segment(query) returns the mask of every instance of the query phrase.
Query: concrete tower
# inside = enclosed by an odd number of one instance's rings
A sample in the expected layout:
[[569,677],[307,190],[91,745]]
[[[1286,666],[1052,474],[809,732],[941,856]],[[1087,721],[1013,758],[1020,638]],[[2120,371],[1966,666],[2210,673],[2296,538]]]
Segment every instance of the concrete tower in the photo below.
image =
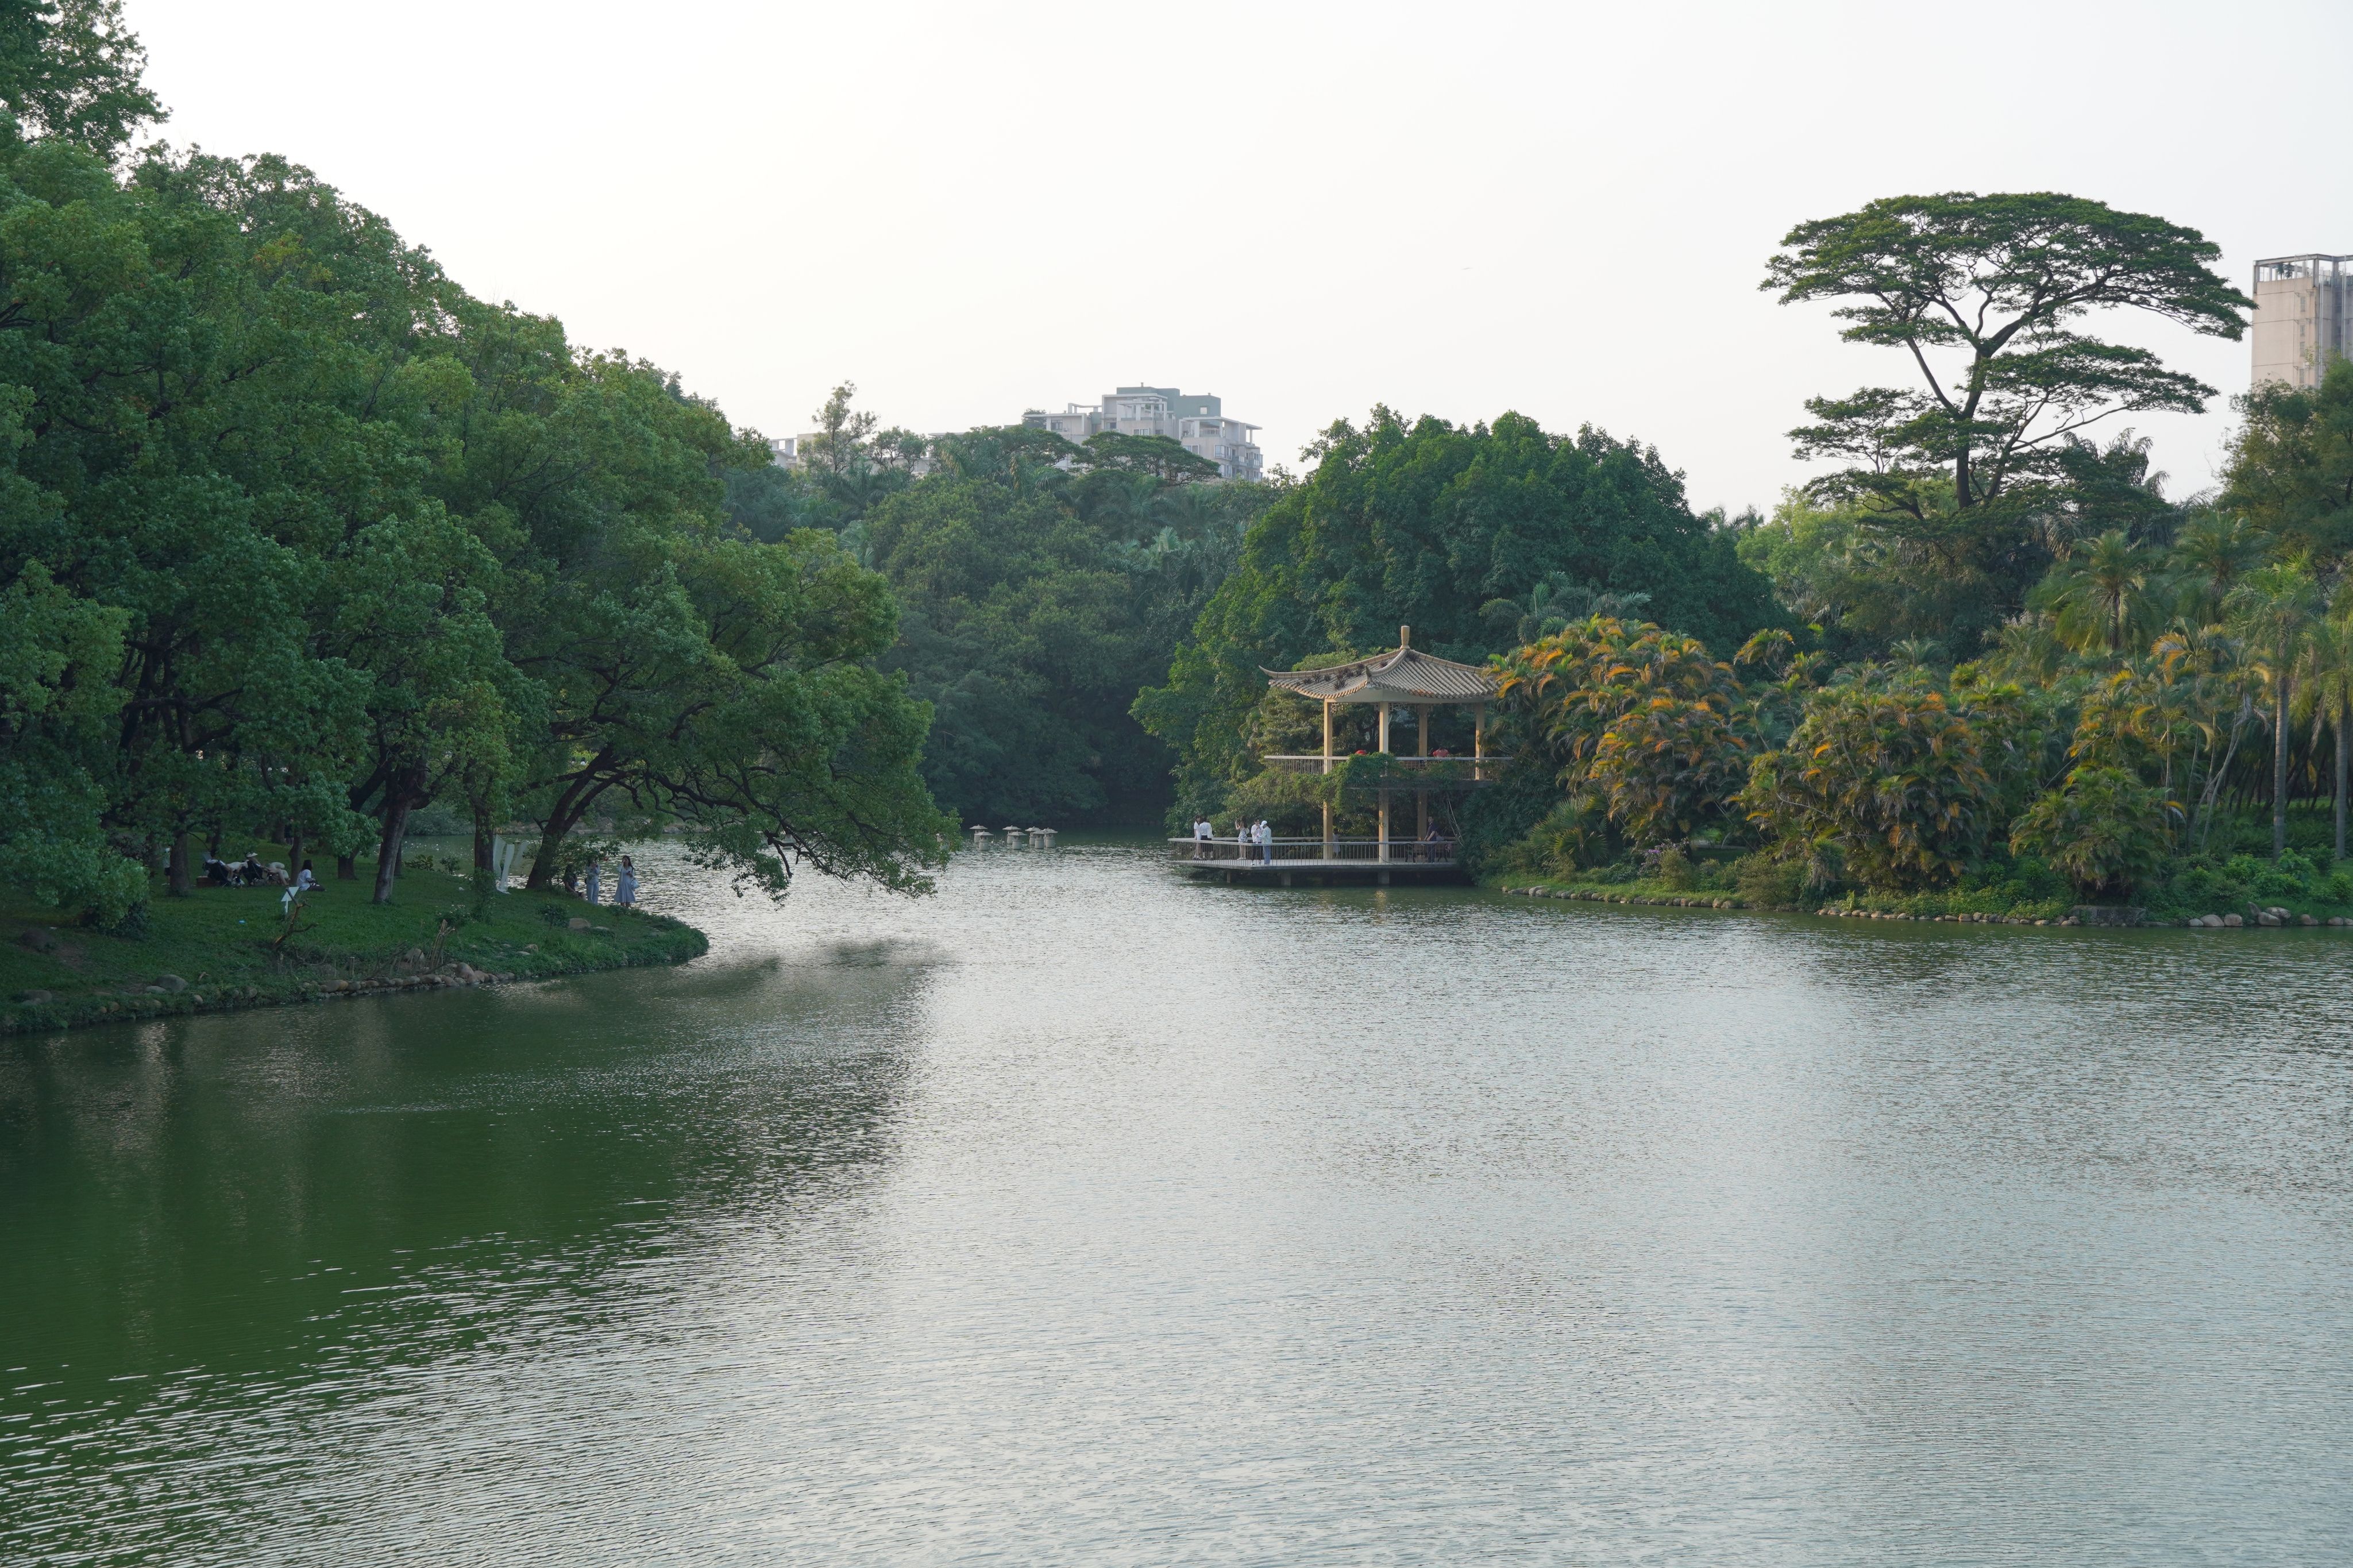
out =
[[2252,385],[2279,381],[2302,389],[2316,386],[2330,360],[2353,356],[2353,257],[2310,254],[2259,260],[2254,269]]

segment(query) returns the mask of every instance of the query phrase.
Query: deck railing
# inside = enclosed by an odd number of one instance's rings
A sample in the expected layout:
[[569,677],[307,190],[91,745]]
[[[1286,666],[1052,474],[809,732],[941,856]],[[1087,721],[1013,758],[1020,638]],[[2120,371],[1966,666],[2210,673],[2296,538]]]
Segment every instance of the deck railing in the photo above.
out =
[[[1482,757],[1457,755],[1442,756],[1392,755],[1384,763],[1399,771],[1400,782],[1409,785],[1414,773],[1427,775],[1431,782],[1472,783],[1492,782],[1510,757],[1492,754]],[[1335,769],[1352,759],[1349,755],[1336,755],[1328,759],[1319,754],[1264,754],[1260,762],[1274,772],[1321,773],[1328,762]]]
[[1378,839],[1277,838],[1264,845],[1228,838],[1170,838],[1171,861],[1261,864],[1357,862],[1405,865],[1451,865],[1455,858],[1452,841],[1418,842],[1409,838],[1391,838],[1385,858]]

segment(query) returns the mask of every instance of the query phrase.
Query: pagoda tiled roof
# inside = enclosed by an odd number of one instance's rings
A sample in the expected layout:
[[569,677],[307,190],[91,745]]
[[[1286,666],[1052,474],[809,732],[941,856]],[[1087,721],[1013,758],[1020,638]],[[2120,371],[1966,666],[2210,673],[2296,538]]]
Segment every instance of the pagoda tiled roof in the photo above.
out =
[[1403,646],[1393,650],[1353,662],[1314,669],[1292,671],[1264,670],[1271,686],[1312,699],[1346,703],[1476,702],[1493,699],[1496,689],[1495,676],[1485,668],[1448,660]]

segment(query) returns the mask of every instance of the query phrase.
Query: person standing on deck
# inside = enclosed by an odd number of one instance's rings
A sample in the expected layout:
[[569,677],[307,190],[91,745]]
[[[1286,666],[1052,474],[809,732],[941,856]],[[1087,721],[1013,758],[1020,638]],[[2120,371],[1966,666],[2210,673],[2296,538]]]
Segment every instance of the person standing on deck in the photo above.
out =
[[1261,819],[1255,827],[1253,836],[1260,849],[1260,858],[1263,863],[1271,866],[1272,861],[1273,833],[1269,820]]
[[1206,816],[1198,816],[1193,826],[1193,836],[1195,842],[1195,859],[1206,859],[1210,858],[1210,845],[1214,836],[1214,826]]

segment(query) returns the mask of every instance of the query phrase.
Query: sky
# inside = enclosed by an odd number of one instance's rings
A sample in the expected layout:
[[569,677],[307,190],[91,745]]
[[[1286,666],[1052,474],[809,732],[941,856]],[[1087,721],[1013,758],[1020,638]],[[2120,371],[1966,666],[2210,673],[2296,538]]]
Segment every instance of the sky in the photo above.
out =
[[[1000,423],[1138,383],[1218,394],[1282,465],[1332,422],[1376,405],[1469,423],[1513,409],[1562,431],[1588,424],[1655,446],[1701,507],[1766,508],[1806,474],[1785,437],[1808,397],[1906,379],[1894,352],[1839,343],[1826,306],[1780,307],[1757,285],[1789,226],[1905,192],[2063,190],[2200,229],[2242,289],[2258,257],[2353,250],[2353,167],[2344,160],[2342,72],[2353,54],[2353,5],[2280,0],[2259,8],[2175,4],[1772,5],[1188,4],[1126,6],[479,0],[129,0],[174,145],[287,154],[393,222],[473,293],[563,319],[575,342],[648,357],[767,435],[796,434],[840,380],[885,422],[928,432]],[[2142,318],[2113,317],[2089,329],[2150,347],[2225,394],[2205,415],[2140,417],[2177,496],[2215,483],[2250,348]]]

